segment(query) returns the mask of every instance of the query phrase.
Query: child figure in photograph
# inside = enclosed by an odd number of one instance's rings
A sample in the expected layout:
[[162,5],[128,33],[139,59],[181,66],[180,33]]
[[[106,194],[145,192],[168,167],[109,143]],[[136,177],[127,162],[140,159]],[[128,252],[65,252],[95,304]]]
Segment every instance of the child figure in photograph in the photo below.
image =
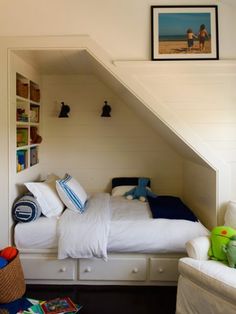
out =
[[205,47],[205,42],[206,38],[210,37],[208,35],[208,33],[206,29],[205,24],[201,24],[199,31],[198,37],[199,41],[199,47],[200,51],[204,51]]
[[187,33],[187,52],[191,52],[194,44],[194,38],[198,38],[197,37],[193,32],[191,28],[188,28]]

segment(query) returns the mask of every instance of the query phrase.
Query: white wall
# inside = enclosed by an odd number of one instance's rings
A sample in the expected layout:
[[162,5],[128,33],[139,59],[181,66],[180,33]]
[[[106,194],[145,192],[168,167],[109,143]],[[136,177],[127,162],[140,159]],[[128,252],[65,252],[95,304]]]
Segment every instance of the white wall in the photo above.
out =
[[217,199],[216,178],[216,174],[213,170],[189,161],[184,161],[183,182],[183,198],[189,207],[193,209],[196,214],[197,212],[199,220],[206,226],[211,230],[218,223],[222,224],[224,222],[219,220],[223,217],[217,217],[217,213],[216,211],[217,205],[216,203]]
[[231,184],[230,197],[236,199],[236,111],[235,107],[236,97],[236,62],[226,62],[200,63],[189,62],[185,63],[162,64],[152,69],[144,70],[144,66],[127,68],[127,73],[133,71],[133,75],[138,81],[149,93],[155,97],[157,101],[156,105],[161,104],[170,110],[183,124],[188,126],[202,141],[208,145],[215,155],[230,167],[231,171]]
[[[157,133],[140,118],[112,91],[93,75],[68,75],[58,76],[52,75],[42,77],[43,127],[43,140],[40,157],[44,175],[53,172],[62,177],[67,172],[76,177],[89,192],[110,191],[111,178],[117,176],[151,176],[153,190],[159,194],[165,194],[182,195],[183,159],[164,142]],[[61,100],[70,105],[70,118],[58,118]],[[108,101],[112,107],[111,118],[104,118],[100,117],[104,100]]]
[[219,42],[220,54],[221,59],[236,57],[236,40],[235,36],[236,22],[235,16],[236,12],[236,5],[235,0],[210,0],[206,1],[188,0],[174,0],[170,1],[164,0],[153,1],[149,0],[85,0],[81,1],[75,0],[45,0],[37,1],[23,0],[19,1],[9,0],[0,0],[0,36],[55,35],[78,35],[85,34],[89,35],[101,46],[109,53],[114,60],[149,60],[151,55],[150,44],[150,5],[204,5],[217,4],[219,7],[219,34],[220,38]]

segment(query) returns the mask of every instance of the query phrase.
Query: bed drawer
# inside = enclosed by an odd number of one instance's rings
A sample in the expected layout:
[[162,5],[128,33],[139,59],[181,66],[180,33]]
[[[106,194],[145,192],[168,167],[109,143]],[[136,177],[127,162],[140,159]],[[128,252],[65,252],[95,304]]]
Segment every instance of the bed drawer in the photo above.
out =
[[31,279],[54,280],[74,280],[76,277],[76,263],[72,259],[62,260],[58,260],[54,257],[50,258],[41,258],[43,257],[36,258],[32,258],[22,257],[21,261],[24,273],[25,279]]
[[79,261],[79,280],[117,280],[138,281],[142,281],[146,280],[146,258],[110,258],[107,262],[97,259],[87,259]]
[[150,280],[153,281],[177,281],[178,279],[178,258],[150,258]]

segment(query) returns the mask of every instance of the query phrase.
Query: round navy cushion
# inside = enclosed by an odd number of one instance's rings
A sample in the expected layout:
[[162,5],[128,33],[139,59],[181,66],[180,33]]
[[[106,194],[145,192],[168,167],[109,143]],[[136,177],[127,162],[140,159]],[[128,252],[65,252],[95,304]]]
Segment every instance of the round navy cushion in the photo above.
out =
[[19,198],[15,201],[13,205],[12,212],[13,219],[17,222],[29,222],[35,220],[39,218],[42,212],[41,208],[35,197],[31,194],[28,193],[23,196]]

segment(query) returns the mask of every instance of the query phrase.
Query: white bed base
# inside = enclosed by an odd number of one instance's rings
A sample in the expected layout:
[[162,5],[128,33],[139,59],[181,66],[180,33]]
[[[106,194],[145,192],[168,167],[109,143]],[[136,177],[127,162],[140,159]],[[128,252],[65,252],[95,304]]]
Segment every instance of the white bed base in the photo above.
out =
[[25,278],[27,284],[57,284],[70,285],[74,284],[101,285],[164,285],[177,285],[178,275],[178,260],[186,254],[162,254],[112,253],[108,255],[108,261],[106,262],[101,259],[74,259],[70,258],[62,260],[57,260],[57,251],[49,249],[37,250],[25,250],[20,250],[20,256]]

